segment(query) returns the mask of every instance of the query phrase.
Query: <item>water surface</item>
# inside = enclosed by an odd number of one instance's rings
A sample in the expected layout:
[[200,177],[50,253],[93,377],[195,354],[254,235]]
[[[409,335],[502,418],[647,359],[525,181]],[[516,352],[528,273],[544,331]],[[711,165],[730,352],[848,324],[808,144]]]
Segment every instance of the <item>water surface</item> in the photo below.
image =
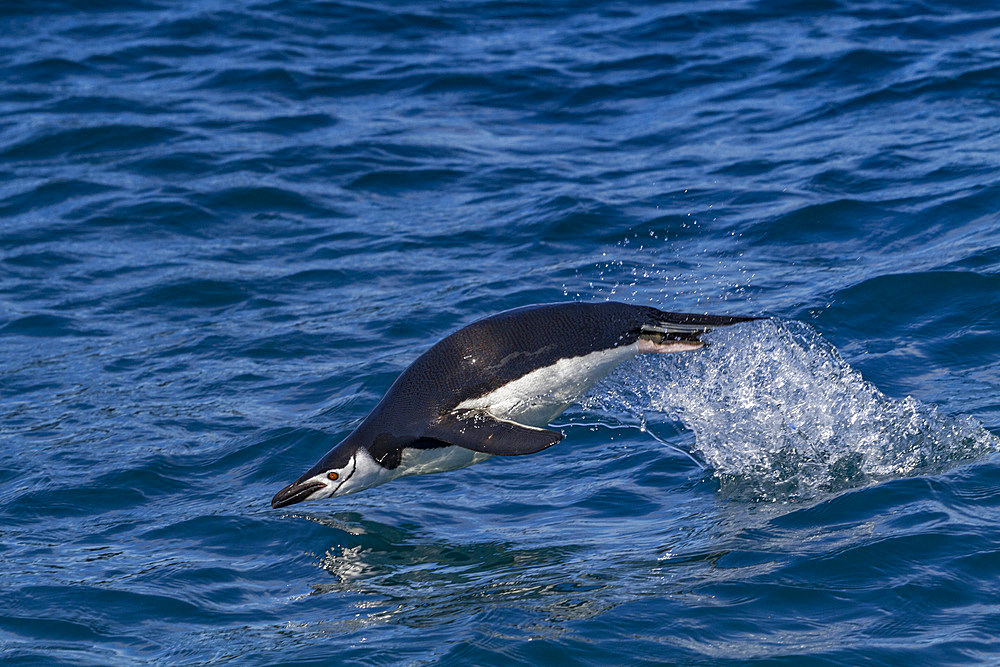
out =
[[[1000,13],[978,2],[902,2],[501,3],[475,0],[436,3],[254,2],[79,2],[7,2],[0,11],[0,641],[3,659],[14,663],[667,664],[966,664],[998,661],[1000,548],[1000,217]],[[492,460],[458,472],[406,479],[344,499],[271,510],[268,500],[359,424],[399,372],[439,338],[476,318],[530,303],[608,298],[677,310],[771,317],[711,334],[707,351],[628,363],[557,421],[567,439],[538,456]]]

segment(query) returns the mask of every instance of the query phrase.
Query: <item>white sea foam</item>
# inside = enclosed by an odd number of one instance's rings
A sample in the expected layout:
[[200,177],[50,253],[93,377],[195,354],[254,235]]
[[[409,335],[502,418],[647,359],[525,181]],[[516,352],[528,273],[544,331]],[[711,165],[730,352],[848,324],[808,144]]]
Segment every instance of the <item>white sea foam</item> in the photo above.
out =
[[596,396],[598,404],[610,400],[620,409],[647,414],[664,414],[681,422],[695,434],[694,453],[702,458],[730,494],[764,500],[786,500],[866,484],[874,481],[937,471],[1000,449],[1000,440],[970,417],[943,415],[938,408],[909,397],[899,400],[889,398],[846,363],[835,349],[810,327],[798,322],[769,320],[713,331],[710,348],[695,354],[646,357],[640,362],[642,371]]

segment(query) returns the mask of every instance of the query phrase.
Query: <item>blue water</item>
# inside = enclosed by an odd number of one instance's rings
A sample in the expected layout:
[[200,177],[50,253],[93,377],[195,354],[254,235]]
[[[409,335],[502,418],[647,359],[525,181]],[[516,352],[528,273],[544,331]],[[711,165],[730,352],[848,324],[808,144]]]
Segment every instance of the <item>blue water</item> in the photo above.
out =
[[[19,664],[247,663],[406,664],[967,664],[1000,662],[1000,13],[984,2],[856,0],[547,3],[472,1],[418,2],[7,0],[0,16],[0,659]],[[656,304],[664,309],[772,317],[712,333],[706,351],[641,359],[624,366],[555,422],[567,438],[552,450],[438,475],[408,478],[346,498],[272,510],[268,501],[359,423],[402,369],[440,337],[479,317],[534,302],[607,299]]]

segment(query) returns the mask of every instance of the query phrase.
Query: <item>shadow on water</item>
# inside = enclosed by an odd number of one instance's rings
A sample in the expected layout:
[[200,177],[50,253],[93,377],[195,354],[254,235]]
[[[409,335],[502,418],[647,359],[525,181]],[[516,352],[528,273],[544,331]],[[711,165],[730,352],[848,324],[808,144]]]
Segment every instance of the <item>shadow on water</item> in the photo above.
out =
[[[323,554],[313,554],[317,566],[330,576],[314,584],[304,598],[333,596],[337,601],[353,600],[354,613],[346,617],[341,610],[330,614],[325,628],[332,633],[350,632],[388,624],[410,628],[433,627],[470,618],[482,620],[502,610],[531,616],[532,631],[541,635],[563,632],[558,627],[568,620],[591,618],[626,598],[628,591],[615,591],[622,581],[599,564],[602,557],[589,545],[528,540],[519,542],[484,539],[481,533],[447,539],[429,535],[415,523],[390,524],[363,518],[355,511],[305,517],[331,529],[334,538]],[[525,626],[520,621],[496,632],[522,632]]]

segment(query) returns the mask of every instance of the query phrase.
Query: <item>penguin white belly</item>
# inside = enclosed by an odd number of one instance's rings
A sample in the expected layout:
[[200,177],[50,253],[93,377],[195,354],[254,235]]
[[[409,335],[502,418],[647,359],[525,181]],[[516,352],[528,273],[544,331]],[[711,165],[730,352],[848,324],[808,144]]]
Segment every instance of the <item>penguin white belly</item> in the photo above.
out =
[[[543,427],[576,401],[592,386],[605,377],[619,364],[640,352],[638,344],[594,352],[585,356],[561,359],[552,365],[537,369],[495,390],[477,398],[464,401],[455,408],[457,412],[469,410],[484,410],[497,418],[535,427]],[[391,473],[393,478],[410,475],[434,473],[460,469],[488,459],[493,455],[456,446],[428,449],[404,448],[400,465]]]
[[473,410],[484,410],[498,419],[507,420],[530,426],[543,427],[574,403],[591,387],[605,377],[617,366],[640,353],[640,344],[635,344],[597,351],[586,355],[561,359],[551,365],[534,370],[482,396],[464,401],[456,407],[456,411]]

